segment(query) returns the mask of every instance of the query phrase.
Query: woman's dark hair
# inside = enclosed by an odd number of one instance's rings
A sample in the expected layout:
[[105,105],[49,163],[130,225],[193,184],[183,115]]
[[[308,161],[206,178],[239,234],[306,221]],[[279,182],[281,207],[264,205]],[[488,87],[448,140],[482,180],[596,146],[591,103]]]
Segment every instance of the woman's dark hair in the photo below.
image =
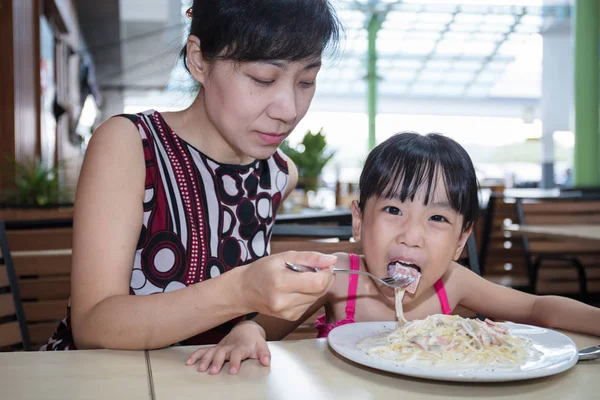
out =
[[478,217],[479,213],[478,186],[475,170],[467,151],[455,141],[440,134],[433,133],[422,135],[412,132],[402,132],[391,137],[377,146],[368,156],[359,183],[359,207],[363,212],[367,200],[372,197],[396,198],[403,202],[407,200],[413,201],[420,188],[425,188],[425,205],[431,201],[439,174],[443,177],[449,202],[452,208],[463,216],[463,232],[471,227]]
[[[220,59],[232,60],[236,62],[274,60],[297,61],[319,56],[327,49],[337,45],[341,31],[341,26],[333,8],[328,0],[194,0],[192,8],[192,18],[190,34],[199,37],[203,56],[209,61]],[[187,70],[187,53],[185,45],[180,53]]]

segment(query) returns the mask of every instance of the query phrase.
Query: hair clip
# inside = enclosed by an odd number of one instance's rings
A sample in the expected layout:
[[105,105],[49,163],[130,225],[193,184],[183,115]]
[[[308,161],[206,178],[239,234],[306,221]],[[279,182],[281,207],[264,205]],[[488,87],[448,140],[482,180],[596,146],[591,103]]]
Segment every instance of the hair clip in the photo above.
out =
[[193,15],[193,8],[191,7],[189,8],[188,8],[185,14],[186,14],[187,18],[190,18],[191,19]]

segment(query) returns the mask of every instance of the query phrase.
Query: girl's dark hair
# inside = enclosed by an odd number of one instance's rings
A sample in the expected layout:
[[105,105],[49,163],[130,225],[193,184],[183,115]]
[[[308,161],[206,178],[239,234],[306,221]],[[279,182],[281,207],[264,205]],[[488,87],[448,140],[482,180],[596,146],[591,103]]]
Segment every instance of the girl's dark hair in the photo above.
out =
[[431,201],[439,174],[443,177],[449,202],[452,208],[463,216],[463,232],[471,227],[479,216],[478,186],[475,170],[471,160],[464,148],[455,141],[440,134],[433,133],[422,135],[412,132],[402,132],[391,137],[377,146],[368,156],[359,183],[359,207],[363,212],[367,200],[372,197],[396,198],[403,202],[407,200],[413,201],[420,188],[425,188],[425,205]]
[[[342,28],[333,8],[328,0],[193,0],[190,34],[199,37],[203,56],[209,61],[220,59],[232,60],[236,62],[274,60],[297,61],[319,56],[327,49],[337,45]],[[185,45],[180,53],[187,70],[187,53]]]

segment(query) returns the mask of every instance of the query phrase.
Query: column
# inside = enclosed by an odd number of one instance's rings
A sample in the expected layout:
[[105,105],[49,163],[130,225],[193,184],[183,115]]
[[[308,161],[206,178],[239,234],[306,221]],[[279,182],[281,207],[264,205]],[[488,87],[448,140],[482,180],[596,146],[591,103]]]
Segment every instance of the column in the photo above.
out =
[[32,158],[40,153],[39,141],[40,123],[40,89],[39,32],[40,2],[32,0],[0,0],[0,47],[3,51],[3,55],[0,59],[0,114],[0,155],[3,165],[0,169],[0,195],[2,190],[9,187],[14,177],[10,168],[4,167],[6,157],[24,161],[28,158]]
[[599,33],[600,3],[596,0],[577,0],[575,6],[575,22],[574,26],[575,38],[575,52],[574,56],[575,76],[575,144],[574,167],[574,186],[579,187],[587,187],[600,186],[599,107]]
[[368,36],[368,56],[367,75],[368,97],[368,110],[369,132],[368,141],[369,151],[375,147],[376,143],[376,127],[377,105],[377,86],[378,82],[377,69],[377,46],[376,48],[377,35],[382,26],[384,17],[376,12],[374,12],[368,22],[367,30]]
[[[573,68],[571,31],[570,27],[559,23],[549,27],[542,32],[543,44],[541,113],[542,123],[542,188],[551,188],[555,186],[554,171],[554,131],[571,131],[570,120],[573,98]],[[560,177],[557,183],[562,183]]]

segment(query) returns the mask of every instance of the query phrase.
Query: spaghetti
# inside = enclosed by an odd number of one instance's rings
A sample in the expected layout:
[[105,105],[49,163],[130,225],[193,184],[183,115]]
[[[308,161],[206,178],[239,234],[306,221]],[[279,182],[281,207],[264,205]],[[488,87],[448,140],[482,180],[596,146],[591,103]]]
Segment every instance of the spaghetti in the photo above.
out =
[[410,321],[387,336],[383,344],[368,348],[367,353],[395,361],[423,360],[436,363],[441,362],[457,363],[465,365],[478,364],[513,367],[523,363],[527,358],[530,347],[530,342],[522,338],[511,336],[506,328],[489,320],[467,319],[457,316],[436,314],[421,320]]

